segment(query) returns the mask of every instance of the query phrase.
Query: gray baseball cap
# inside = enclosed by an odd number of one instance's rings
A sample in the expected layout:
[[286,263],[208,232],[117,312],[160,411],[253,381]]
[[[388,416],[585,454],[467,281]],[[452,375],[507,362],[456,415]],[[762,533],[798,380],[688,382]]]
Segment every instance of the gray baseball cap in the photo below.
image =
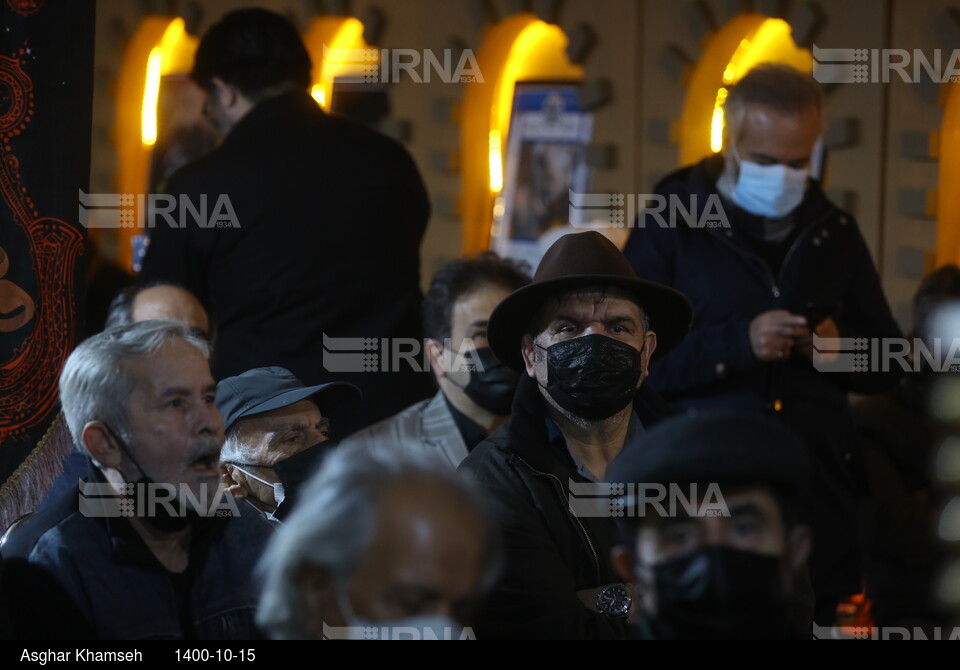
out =
[[305,399],[313,399],[325,416],[342,404],[360,401],[363,395],[355,385],[345,382],[332,382],[308,387],[290,371],[281,367],[272,366],[252,369],[239,375],[223,379],[217,384],[216,399],[217,407],[223,417],[226,431],[240,419],[288,406]]

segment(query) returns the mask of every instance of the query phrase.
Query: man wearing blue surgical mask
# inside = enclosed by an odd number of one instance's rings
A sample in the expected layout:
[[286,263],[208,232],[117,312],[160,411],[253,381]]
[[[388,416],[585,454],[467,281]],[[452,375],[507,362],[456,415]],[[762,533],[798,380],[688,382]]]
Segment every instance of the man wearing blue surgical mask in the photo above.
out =
[[256,508],[270,521],[281,522],[291,510],[301,485],[318,467],[320,462],[333,445],[331,438],[329,412],[360,396],[359,390],[351,384],[337,382],[308,387],[286,369],[278,367],[254,368],[240,375],[222,380],[217,386],[216,403],[224,418],[226,439],[220,455],[222,482],[228,492]]
[[679,218],[676,227],[662,226],[650,210],[639,215],[624,251],[640,277],[667,284],[689,296],[695,309],[692,330],[676,350],[651,366],[650,384],[682,409],[730,409],[773,415],[800,436],[819,461],[811,484],[815,491],[812,523],[817,539],[809,563],[818,623],[832,625],[838,599],[860,591],[856,521],[861,472],[847,394],[880,392],[896,383],[897,374],[819,351],[831,348],[831,338],[897,338],[901,335],[882,290],[872,257],[854,218],[829,201],[812,172],[824,123],[823,92],[810,76],[784,65],[760,64],[729,89],[725,103],[723,151],[665,177],[654,189],[669,202],[693,209],[694,226]]

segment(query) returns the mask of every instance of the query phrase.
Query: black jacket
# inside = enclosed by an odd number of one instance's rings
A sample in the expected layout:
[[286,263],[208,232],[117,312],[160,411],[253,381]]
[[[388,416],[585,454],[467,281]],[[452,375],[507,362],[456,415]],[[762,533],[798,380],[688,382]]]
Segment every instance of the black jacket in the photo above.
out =
[[[476,447],[457,469],[476,478],[502,531],[503,571],[476,618],[477,639],[500,638],[549,639],[619,639],[627,634],[626,620],[611,619],[582,605],[576,591],[622,582],[613,569],[609,553],[616,544],[611,518],[578,516],[570,511],[568,481],[584,482],[566,449],[550,444],[546,425],[547,407],[534,381],[523,375],[515,394],[511,420]],[[644,386],[633,405],[643,425],[648,428],[664,415],[662,402]]]
[[[107,639],[260,639],[263,635],[254,622],[258,597],[253,573],[256,563],[274,531],[261,513],[247,506],[236,507],[237,515],[203,517],[194,524],[188,568],[176,579],[157,559],[122,513],[118,495],[104,496],[101,488],[90,493],[83,481],[13,531],[0,552],[6,585],[12,587],[8,599],[28,591],[27,584],[35,591],[29,607],[24,609],[29,623],[18,622],[13,634],[30,638],[69,635]],[[90,484],[103,484],[91,466]],[[134,505],[150,499],[142,491]],[[56,615],[39,616],[45,610]]]
[[[236,124],[218,148],[173,174],[166,189],[172,196],[186,196],[195,208],[205,194],[209,216],[221,194],[228,195],[239,227],[201,228],[188,211],[175,229],[158,216],[143,265],[142,280],[173,280],[195,293],[208,310],[219,331],[212,371],[217,380],[260,366],[282,365],[310,385],[336,380],[353,382],[364,392],[364,414],[354,417],[333,416],[333,427],[340,438],[359,427],[391,415],[432,393],[432,374],[414,371],[408,362],[391,358],[393,337],[422,341],[420,321],[419,248],[429,217],[429,201],[419,173],[408,152],[397,142],[345,119],[325,114],[309,95],[292,92],[262,101]],[[362,340],[344,348],[324,343],[324,338],[377,338],[375,349],[364,348]],[[373,355],[374,371],[364,371],[362,355]],[[345,362],[351,371],[333,372]]]
[[[774,415],[803,438],[815,456],[817,468],[810,514],[815,536],[810,572],[818,596],[835,596],[860,591],[857,546],[857,494],[863,491],[863,474],[847,394],[879,392],[896,384],[900,369],[895,363],[890,372],[883,372],[871,353],[867,372],[820,371],[801,354],[772,363],[760,362],[753,354],[749,336],[750,321],[764,311],[780,309],[801,313],[810,302],[835,305],[833,316],[842,338],[900,338],[902,334],[890,311],[868,249],[853,217],[830,203],[817,182],[810,179],[804,200],[793,213],[796,229],[778,272],[773,271],[743,230],[757,224],[757,217],[723,201],[729,227],[688,226],[681,218],[674,228],[663,227],[648,214],[639,218],[623,252],[641,278],[663,283],[687,294],[694,306],[693,325],[684,340],[669,354],[651,364],[650,384],[680,409],[752,411]],[[655,189],[666,198],[678,197],[684,208],[696,196],[695,221],[700,221],[724,164],[719,155],[668,175]]]

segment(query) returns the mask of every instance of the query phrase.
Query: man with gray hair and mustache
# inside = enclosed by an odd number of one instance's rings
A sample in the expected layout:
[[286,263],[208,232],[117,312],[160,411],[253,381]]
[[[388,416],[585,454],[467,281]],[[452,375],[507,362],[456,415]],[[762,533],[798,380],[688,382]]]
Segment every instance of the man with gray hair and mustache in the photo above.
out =
[[336,451],[326,458],[320,471],[307,483],[298,506],[278,530],[260,563],[263,586],[257,622],[274,639],[475,639],[471,628],[473,613],[495,575],[498,555],[494,529],[471,482],[454,473],[444,459],[414,452],[399,452],[389,442],[363,449]]
[[261,637],[254,621],[256,599],[251,581],[252,569],[272,531],[258,513],[240,516],[238,505],[219,488],[218,458],[223,440],[223,421],[215,403],[216,386],[208,366],[209,345],[177,321],[157,319],[112,329],[82,342],[67,359],[60,378],[60,400],[73,440],[90,460],[90,475],[77,491],[71,491],[17,529],[2,548],[3,559],[18,558],[43,568],[53,575],[76,605],[94,637],[102,639],[245,639]]

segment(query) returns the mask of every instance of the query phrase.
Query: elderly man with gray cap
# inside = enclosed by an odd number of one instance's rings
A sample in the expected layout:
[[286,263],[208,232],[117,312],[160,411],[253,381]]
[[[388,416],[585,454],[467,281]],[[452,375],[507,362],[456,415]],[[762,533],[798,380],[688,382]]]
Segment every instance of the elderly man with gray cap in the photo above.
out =
[[[634,621],[641,639],[810,639],[813,601],[806,575],[806,562],[811,546],[811,529],[804,521],[812,461],[802,440],[774,419],[751,413],[727,411],[679,417],[665,421],[642,436],[633,450],[625,450],[608,471],[606,481],[623,490],[622,507],[615,518],[622,545],[614,551],[613,561],[621,576],[632,584],[639,605]],[[807,584],[805,606],[800,586]]]
[[218,382],[215,403],[223,416],[226,438],[220,455],[222,480],[228,492],[252,505],[271,521],[280,522],[292,509],[299,487],[317,467],[334,443],[330,441],[330,414],[348,402],[360,400],[360,391],[350,383],[336,382],[308,386],[283,367],[256,368]]
[[612,520],[578,514],[570,503],[570,486],[601,483],[609,463],[664,414],[664,409],[642,384],[650,359],[676,346],[690,327],[691,307],[685,296],[665,286],[640,280],[618,249],[600,234],[592,231],[561,237],[545,254],[532,283],[511,293],[492,312],[488,326],[488,342],[499,360],[523,374],[514,397],[511,420],[473,450],[458,469],[476,478],[490,500],[502,530],[505,570],[477,617],[477,638],[623,638],[630,595],[613,570],[608,557],[615,544]]

